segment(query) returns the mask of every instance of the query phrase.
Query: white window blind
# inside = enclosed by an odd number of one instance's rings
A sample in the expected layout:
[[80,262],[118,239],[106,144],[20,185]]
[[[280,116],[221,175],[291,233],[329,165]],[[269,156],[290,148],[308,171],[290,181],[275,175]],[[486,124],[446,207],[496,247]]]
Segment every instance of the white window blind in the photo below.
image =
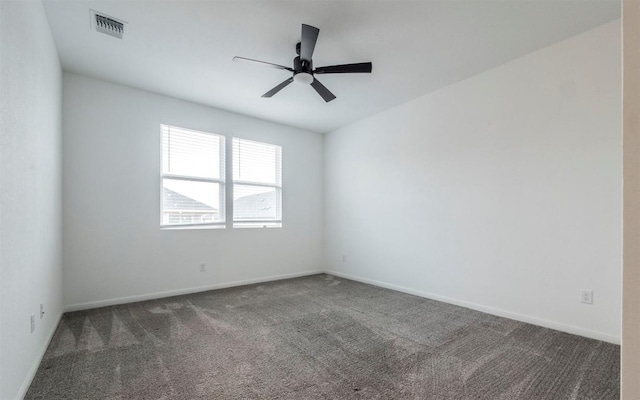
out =
[[237,138],[233,138],[232,146],[233,182],[233,217],[234,227],[280,227],[282,222],[282,182],[281,173],[282,151],[280,146]]
[[161,125],[162,143],[162,153],[161,226],[178,226],[207,225],[224,227],[225,221],[225,140],[224,136],[165,125]]

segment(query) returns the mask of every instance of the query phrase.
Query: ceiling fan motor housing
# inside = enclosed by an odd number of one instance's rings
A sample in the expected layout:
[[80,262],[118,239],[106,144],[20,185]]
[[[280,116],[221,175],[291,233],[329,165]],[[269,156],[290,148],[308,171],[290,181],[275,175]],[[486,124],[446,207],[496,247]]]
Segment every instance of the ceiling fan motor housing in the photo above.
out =
[[303,60],[298,56],[294,58],[293,63],[294,74],[296,74],[302,72],[310,73],[311,74],[313,70],[313,62],[311,61]]

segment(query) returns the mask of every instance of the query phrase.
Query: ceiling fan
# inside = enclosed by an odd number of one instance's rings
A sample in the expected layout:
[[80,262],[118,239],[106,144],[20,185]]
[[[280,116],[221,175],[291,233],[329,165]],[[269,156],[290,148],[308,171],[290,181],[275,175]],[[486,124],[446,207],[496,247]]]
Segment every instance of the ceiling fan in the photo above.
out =
[[313,76],[319,74],[352,73],[371,73],[372,69],[372,63],[370,62],[336,65],[313,68],[313,64],[312,57],[318,36],[319,32],[318,28],[308,25],[302,24],[301,42],[297,43],[295,52],[299,55],[293,59],[293,68],[258,60],[235,56],[232,61],[246,61],[260,64],[274,68],[288,71],[293,73],[292,77],[284,81],[261,96],[268,99],[293,82],[304,84],[310,84],[323,99],[327,102],[334,100],[337,97]]

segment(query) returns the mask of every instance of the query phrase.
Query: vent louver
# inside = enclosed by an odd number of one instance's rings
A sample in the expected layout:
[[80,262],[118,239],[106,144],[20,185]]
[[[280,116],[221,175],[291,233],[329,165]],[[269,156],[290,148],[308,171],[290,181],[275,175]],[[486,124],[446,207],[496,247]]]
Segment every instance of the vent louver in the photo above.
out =
[[94,11],[92,11],[92,25],[95,27],[96,31],[121,39],[123,38],[124,32],[124,27],[125,23],[112,18]]

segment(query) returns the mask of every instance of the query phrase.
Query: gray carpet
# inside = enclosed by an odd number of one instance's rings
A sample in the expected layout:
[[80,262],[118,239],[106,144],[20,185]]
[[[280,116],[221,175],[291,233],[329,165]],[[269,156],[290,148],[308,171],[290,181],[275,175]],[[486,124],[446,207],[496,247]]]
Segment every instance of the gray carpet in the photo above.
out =
[[309,277],[207,292],[65,314],[44,357],[26,399],[342,399],[619,399],[619,346],[493,316],[463,308],[325,275]]

